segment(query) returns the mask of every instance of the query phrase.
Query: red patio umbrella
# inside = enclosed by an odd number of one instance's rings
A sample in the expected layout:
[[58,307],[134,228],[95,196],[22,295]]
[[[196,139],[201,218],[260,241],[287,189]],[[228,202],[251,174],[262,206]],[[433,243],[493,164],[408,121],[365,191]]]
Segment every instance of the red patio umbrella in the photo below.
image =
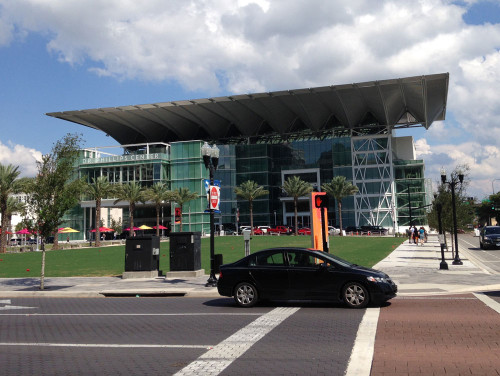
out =
[[[140,231],[141,229],[137,227],[134,226],[133,229],[135,231]],[[122,231],[130,231],[130,226],[129,228],[126,228]]]
[[26,228],[25,228],[21,230],[16,232],[16,234],[31,234],[31,232]]
[[[7,234],[12,234],[12,232],[8,231],[4,232]],[[0,235],[2,233],[2,229],[0,227]]]
[[[100,227],[99,230],[101,232],[112,232],[116,230],[110,228],[104,227]],[[94,230],[91,230],[91,232],[96,232],[96,229],[92,229]]]
[[155,226],[153,226],[153,229],[157,229],[157,228],[161,230],[163,230],[168,229],[168,228],[162,225],[157,226],[159,227]]

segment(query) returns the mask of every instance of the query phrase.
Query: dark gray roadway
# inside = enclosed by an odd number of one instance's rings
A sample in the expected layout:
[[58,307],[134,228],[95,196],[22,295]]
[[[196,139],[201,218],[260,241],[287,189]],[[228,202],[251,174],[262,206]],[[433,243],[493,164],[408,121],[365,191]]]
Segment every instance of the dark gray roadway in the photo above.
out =
[[[235,306],[233,300],[228,298],[22,298],[0,299],[0,362],[3,375],[169,375],[178,372],[204,354],[210,354],[211,349],[264,315],[269,314],[276,306],[260,306],[250,309],[242,309]],[[365,310],[350,310],[340,306],[299,304],[300,309],[279,324],[228,366],[220,375],[306,374],[344,375],[358,328]]]
[[[475,261],[476,265],[480,266],[491,273],[500,274],[500,249],[495,249],[481,250],[479,246],[479,238],[469,234],[461,234],[458,236],[459,242],[459,256],[461,251],[466,251],[468,256]],[[451,242],[449,246],[451,249]]]

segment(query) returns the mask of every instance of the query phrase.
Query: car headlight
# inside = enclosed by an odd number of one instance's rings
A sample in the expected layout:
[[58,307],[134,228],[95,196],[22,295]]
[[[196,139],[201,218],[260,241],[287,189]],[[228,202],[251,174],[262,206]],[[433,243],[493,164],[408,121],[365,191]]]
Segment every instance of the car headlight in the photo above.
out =
[[378,277],[368,276],[367,279],[368,281],[376,283],[386,283],[387,281],[386,279],[382,277]]

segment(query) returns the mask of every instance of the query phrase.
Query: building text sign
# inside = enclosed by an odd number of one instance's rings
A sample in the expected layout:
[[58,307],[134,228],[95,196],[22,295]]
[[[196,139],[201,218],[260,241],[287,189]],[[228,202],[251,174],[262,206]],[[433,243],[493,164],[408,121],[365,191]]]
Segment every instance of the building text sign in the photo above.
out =
[[155,159],[161,159],[163,154],[159,153],[154,153],[150,154],[137,154],[127,155],[113,156],[93,158],[82,158],[82,164],[90,164],[105,163],[118,162],[141,161]]

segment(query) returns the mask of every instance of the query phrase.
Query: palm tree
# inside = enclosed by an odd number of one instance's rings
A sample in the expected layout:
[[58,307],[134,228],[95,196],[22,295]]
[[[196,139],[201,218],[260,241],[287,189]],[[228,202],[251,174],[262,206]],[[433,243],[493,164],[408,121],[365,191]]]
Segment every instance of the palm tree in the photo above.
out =
[[170,191],[165,183],[157,182],[152,187],[148,188],[145,192],[145,198],[151,201],[155,204],[156,210],[156,236],[159,236],[160,216],[161,207],[167,202],[176,201],[177,199],[177,192]]
[[27,214],[26,213],[26,204],[23,202],[18,200],[11,196],[9,196],[7,202],[7,207],[5,213],[7,220],[6,228],[7,230],[11,228],[12,215],[16,213],[23,215]]
[[248,180],[248,181],[241,183],[241,185],[236,187],[234,191],[236,195],[241,197],[249,201],[250,218],[251,234],[252,236],[254,231],[253,220],[253,201],[257,198],[261,196],[269,194],[269,190],[265,190],[263,186],[259,186],[255,181]]
[[185,203],[195,199],[198,198],[198,193],[189,191],[189,188],[181,187],[174,191],[175,195],[175,201],[179,204],[181,213],[180,222],[180,230],[182,233],[182,220],[183,206]]
[[17,179],[20,173],[18,166],[8,165],[4,165],[0,164],[0,204],[1,224],[2,232],[0,235],[0,253],[5,253],[6,249],[7,233],[6,234],[7,226],[7,211],[8,199],[11,194],[18,193],[19,187],[20,189]]
[[284,183],[282,188],[288,196],[293,197],[294,201],[294,209],[295,231],[295,235],[298,235],[298,215],[297,210],[298,202],[298,198],[308,195],[313,189],[311,184],[303,180],[297,176],[290,176]]
[[330,183],[324,183],[322,186],[323,191],[332,196],[337,202],[339,221],[340,231],[340,235],[343,236],[342,227],[342,215],[341,211],[342,205],[342,199],[349,196],[353,195],[358,192],[358,187],[354,185],[350,182],[346,180],[345,176],[337,176],[332,179]]
[[141,202],[145,203],[144,191],[141,185],[138,182],[134,181],[127,184],[121,184],[116,188],[115,195],[117,198],[114,202],[115,206],[120,201],[129,201],[130,225],[130,236],[135,236],[134,225],[134,212],[136,203]]
[[92,177],[92,183],[86,184],[84,188],[84,192],[88,194],[95,201],[96,209],[96,237],[95,246],[98,247],[100,246],[100,228],[101,208],[102,199],[107,197],[114,192],[115,188],[109,181],[107,176],[100,176],[96,179]]

